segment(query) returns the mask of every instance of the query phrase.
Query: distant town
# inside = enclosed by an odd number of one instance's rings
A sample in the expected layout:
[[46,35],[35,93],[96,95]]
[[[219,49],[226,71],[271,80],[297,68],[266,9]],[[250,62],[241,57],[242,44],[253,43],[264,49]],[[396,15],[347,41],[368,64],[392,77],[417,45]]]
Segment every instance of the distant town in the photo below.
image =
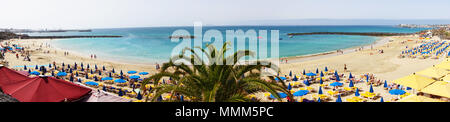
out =
[[407,28],[448,28],[446,29],[450,28],[450,24],[428,24],[424,25],[412,24],[400,24],[397,26]]
[[7,29],[1,29],[0,27],[0,32],[4,32],[21,33],[40,33],[57,32],[90,32],[93,30],[87,29],[78,29],[80,30],[74,29],[60,29],[50,30],[46,29],[40,30],[24,29],[11,29],[13,28]]

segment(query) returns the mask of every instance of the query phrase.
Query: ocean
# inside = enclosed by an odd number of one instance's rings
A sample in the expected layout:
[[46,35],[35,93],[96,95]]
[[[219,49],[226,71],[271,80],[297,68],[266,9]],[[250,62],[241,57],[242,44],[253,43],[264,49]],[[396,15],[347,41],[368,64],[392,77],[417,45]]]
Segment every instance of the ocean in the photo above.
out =
[[[194,27],[146,27],[144,28],[125,28],[103,29],[92,29],[92,32],[70,32],[48,33],[26,33],[32,36],[52,36],[75,35],[115,35],[124,36],[121,38],[85,38],[63,39],[53,40],[52,45],[58,48],[69,50],[88,56],[95,53],[99,59],[111,60],[123,62],[149,64],[158,62],[164,62],[168,61],[173,49],[180,43],[171,42],[169,38],[175,30],[181,29],[185,29],[193,35]],[[270,41],[270,30],[279,30],[279,57],[300,56],[321,53],[370,44],[379,39],[378,37],[364,36],[336,35],[316,35],[294,36],[291,38],[286,34],[291,33],[322,32],[386,32],[405,33],[418,32],[426,28],[402,28],[394,26],[203,26],[203,33],[208,30],[213,29],[219,30],[223,34],[223,38],[228,41],[225,36],[226,30],[236,30],[240,29],[244,31],[252,29],[258,32],[258,30],[268,30],[268,41]]]

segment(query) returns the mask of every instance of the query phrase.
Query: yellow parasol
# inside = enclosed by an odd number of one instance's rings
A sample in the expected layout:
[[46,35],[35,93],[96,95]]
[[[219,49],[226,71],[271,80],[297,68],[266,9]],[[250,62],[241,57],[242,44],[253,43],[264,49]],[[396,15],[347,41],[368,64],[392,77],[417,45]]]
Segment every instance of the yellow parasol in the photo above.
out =
[[440,100],[427,97],[414,95],[410,95],[410,96],[404,98],[397,101],[398,102],[445,102]]
[[443,81],[438,81],[428,86],[421,90],[422,92],[435,95],[441,96],[445,97],[450,98],[450,83]]
[[434,78],[440,78],[448,74],[449,72],[447,70],[435,67],[431,67],[429,68],[428,68],[424,70],[417,72],[417,74],[418,74],[431,77]]
[[424,88],[430,84],[434,82],[435,82],[435,80],[425,77],[413,74],[411,75],[410,75],[397,79],[391,82],[398,84],[410,87],[417,90],[420,90]]

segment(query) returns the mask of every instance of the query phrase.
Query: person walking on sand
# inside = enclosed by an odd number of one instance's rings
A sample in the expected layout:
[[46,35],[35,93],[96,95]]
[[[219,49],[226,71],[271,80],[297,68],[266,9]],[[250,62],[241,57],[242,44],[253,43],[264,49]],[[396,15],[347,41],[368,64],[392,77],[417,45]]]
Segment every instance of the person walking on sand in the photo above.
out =
[[344,64],[344,72],[347,72],[347,66],[348,65]]
[[95,53],[94,55],[94,59],[98,58],[97,57]]
[[19,58],[19,54],[17,52],[16,57],[18,60]]
[[91,54],[90,56],[92,60],[93,56],[93,55]]

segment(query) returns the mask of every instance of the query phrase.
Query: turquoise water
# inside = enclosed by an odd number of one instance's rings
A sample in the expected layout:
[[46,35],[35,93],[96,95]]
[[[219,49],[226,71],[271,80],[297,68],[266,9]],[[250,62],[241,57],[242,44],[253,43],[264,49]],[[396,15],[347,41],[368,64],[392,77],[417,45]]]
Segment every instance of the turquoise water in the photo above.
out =
[[[71,50],[85,55],[96,54],[100,59],[104,59],[129,62],[134,63],[150,63],[168,61],[173,50],[179,43],[170,42],[169,36],[177,29],[184,29],[188,31],[193,35],[193,27],[149,27],[147,28],[128,28],[106,29],[95,29],[91,32],[75,32],[53,33],[31,33],[28,35],[42,35],[51,36],[72,35],[120,35],[124,38],[95,38],[63,39],[53,41],[53,45],[59,48]],[[370,44],[380,38],[375,37],[365,36],[330,35],[312,35],[288,37],[286,33],[319,32],[385,32],[408,33],[423,30],[418,28],[413,29],[409,28],[402,28],[391,26],[209,26],[203,28],[203,33],[210,29],[214,29],[218,30],[222,33],[225,40],[225,30],[235,30],[239,29],[246,31],[250,29],[259,30],[268,30],[268,41],[270,41],[270,30],[279,30],[279,35],[281,39],[279,44],[280,48],[280,57],[296,56],[320,53],[358,46]]]

